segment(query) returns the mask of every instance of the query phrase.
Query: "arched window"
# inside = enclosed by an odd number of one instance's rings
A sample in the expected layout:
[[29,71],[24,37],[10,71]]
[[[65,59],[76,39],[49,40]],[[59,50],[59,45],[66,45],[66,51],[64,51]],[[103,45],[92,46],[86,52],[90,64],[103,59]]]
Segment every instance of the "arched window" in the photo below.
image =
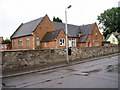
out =
[[99,46],[99,39],[95,38],[97,39],[94,40],[95,46]]
[[29,47],[30,45],[30,38],[26,38],[26,46]]
[[22,47],[23,46],[23,42],[22,39],[19,39],[18,42],[19,47]]
[[39,46],[40,44],[40,38],[38,37],[36,37],[36,45]]

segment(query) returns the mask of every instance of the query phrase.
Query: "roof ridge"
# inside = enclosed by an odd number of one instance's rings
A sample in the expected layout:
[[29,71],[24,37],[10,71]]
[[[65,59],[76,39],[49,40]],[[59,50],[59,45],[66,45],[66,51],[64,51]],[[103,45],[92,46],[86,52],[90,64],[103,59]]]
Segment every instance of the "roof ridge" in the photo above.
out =
[[[72,24],[67,24],[68,25],[77,26],[78,27],[83,26],[92,25],[96,23],[95,21],[94,23],[82,25],[78,25]],[[52,21],[53,22],[62,24],[66,24],[65,23],[58,22]]]
[[29,21],[22,24],[27,24],[34,21],[44,18],[45,17],[42,17],[32,20]]
[[95,24],[96,23],[91,23],[91,24],[79,25],[82,26],[86,26]]
[[[66,25],[78,26],[79,28],[79,25],[69,24]],[[64,23],[52,21],[53,22],[58,23],[65,24],[67,23]]]

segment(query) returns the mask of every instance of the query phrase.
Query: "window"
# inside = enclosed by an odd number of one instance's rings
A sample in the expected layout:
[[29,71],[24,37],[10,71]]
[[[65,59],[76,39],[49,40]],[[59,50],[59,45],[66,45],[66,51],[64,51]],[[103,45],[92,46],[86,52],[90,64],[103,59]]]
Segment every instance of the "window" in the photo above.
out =
[[26,38],[26,46],[29,47],[30,45],[30,39],[28,38]]
[[88,43],[86,43],[86,47],[88,47]]
[[60,46],[65,46],[65,39],[64,38],[60,38]]
[[113,44],[115,44],[115,38],[112,39]]
[[19,47],[21,47],[23,45],[22,40],[23,39],[19,39],[18,42]]
[[94,40],[95,46],[99,46],[99,40],[97,39]]
[[96,37],[98,35],[97,31],[96,33]]
[[46,24],[45,26],[47,27],[49,25]]
[[46,41],[44,44],[44,47],[47,47]]
[[4,48],[7,48],[7,46],[8,45],[4,44]]
[[74,37],[72,40],[72,47],[76,47],[76,39]]
[[36,39],[36,45],[39,46],[40,44],[40,38],[38,36]]
[[16,40],[14,40],[13,43],[13,47],[16,47]]
[[3,48],[5,48],[3,44],[0,46]]

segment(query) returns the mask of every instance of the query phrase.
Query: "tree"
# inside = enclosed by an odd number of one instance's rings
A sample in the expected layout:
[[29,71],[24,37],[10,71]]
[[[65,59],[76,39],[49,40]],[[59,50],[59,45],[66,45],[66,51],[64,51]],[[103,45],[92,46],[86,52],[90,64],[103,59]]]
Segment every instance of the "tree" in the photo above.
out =
[[53,17],[53,21],[57,20],[55,19],[57,18]]
[[106,38],[107,34],[109,34],[113,32],[117,32],[115,31],[120,32],[120,7],[115,7],[117,8],[114,7],[110,9],[108,9],[102,13],[101,12],[100,16],[97,17],[99,18],[97,18],[99,22],[100,28],[101,29],[103,29],[103,34]]
[[62,24],[62,20],[57,17],[58,18],[53,17],[53,21],[56,22],[61,22]]
[[12,41],[8,38],[7,38],[3,41]]

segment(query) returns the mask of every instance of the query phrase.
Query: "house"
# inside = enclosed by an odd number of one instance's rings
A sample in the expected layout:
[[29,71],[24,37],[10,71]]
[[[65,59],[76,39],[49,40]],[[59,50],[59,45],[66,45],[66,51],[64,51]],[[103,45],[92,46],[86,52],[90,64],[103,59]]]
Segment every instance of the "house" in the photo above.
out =
[[[102,36],[100,32],[96,23],[94,23],[92,24],[84,25],[80,26],[68,24],[68,35],[69,43],[69,47],[89,47],[102,46],[101,40],[102,42]],[[65,29],[65,25],[64,23],[52,22],[55,28],[57,29],[62,28],[64,31]]]
[[2,36],[1,38],[0,36],[0,50],[8,50],[12,49],[12,45],[11,41],[4,41]]
[[[26,23],[22,23],[13,34],[11,37],[12,43],[12,49],[39,49],[56,48],[65,48],[66,46],[65,42],[66,42],[65,24],[65,23],[56,22],[52,22],[49,18],[48,15],[44,15],[46,16],[31,21]],[[100,32],[99,31],[98,27],[96,23],[92,23],[94,24],[91,24],[80,26],[68,24],[68,41],[69,47],[89,47],[100,46],[102,45],[101,40],[102,40],[102,36]]]
[[2,47],[2,45],[3,37],[0,37],[0,50],[4,49]]
[[120,33],[114,32],[112,33],[107,35],[106,40],[106,41],[110,41],[111,44],[118,44],[118,43],[120,39]]

